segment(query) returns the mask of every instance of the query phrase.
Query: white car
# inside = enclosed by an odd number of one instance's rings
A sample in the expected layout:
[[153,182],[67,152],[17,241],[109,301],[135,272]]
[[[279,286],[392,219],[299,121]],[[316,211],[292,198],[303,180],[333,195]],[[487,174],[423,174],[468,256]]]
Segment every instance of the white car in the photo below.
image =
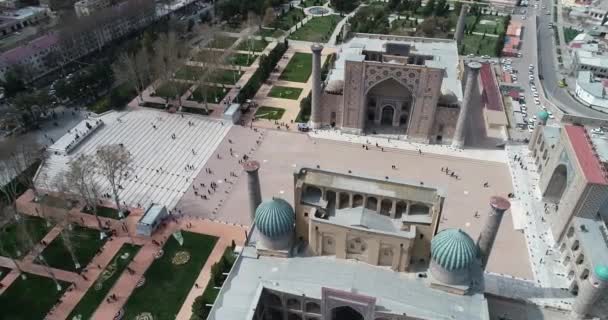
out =
[[534,92],[533,95],[536,99],[537,98],[539,97],[539,94],[536,92]]
[[529,67],[529,69],[534,69],[534,65],[532,64],[530,64]]
[[534,121],[538,120],[537,119],[537,115],[534,115],[533,118]]
[[604,133],[600,128],[596,128],[591,130],[592,133],[602,135]]
[[531,87],[530,87],[532,91],[536,91],[537,89],[535,85],[531,85]]
[[529,75],[529,79],[532,80],[534,80],[534,75]]
[[535,103],[536,105],[540,105],[540,101],[537,99],[536,98]]

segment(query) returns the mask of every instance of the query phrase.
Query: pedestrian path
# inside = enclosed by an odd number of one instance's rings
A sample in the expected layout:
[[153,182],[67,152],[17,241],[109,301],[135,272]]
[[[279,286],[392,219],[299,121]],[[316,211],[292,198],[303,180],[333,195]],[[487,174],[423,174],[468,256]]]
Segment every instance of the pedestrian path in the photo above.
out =
[[386,148],[390,148],[413,152],[422,152],[428,154],[434,154],[479,160],[506,163],[506,151],[497,149],[472,149],[474,148],[457,149],[447,145],[431,144],[425,144],[408,141],[403,137],[400,139],[394,139],[382,137],[370,136],[365,136],[343,133],[338,130],[328,129],[330,130],[316,130],[309,133],[310,138],[332,140],[340,142],[344,142],[381,147]]

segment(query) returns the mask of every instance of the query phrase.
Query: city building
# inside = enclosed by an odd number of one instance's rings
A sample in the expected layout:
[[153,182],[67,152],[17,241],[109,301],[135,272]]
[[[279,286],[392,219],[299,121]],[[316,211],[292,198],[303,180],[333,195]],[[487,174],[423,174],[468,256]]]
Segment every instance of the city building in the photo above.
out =
[[36,7],[28,7],[19,9],[0,12],[0,38],[10,35],[27,27],[39,24],[42,21],[48,19],[48,13],[47,9]]
[[329,72],[326,85],[318,101],[319,107],[315,106],[315,86],[313,86],[312,120],[314,125],[335,127],[347,132],[358,133],[388,133],[406,136],[413,141],[443,143],[452,141],[463,100],[463,92],[461,82],[462,68],[459,62],[456,42],[452,40],[369,34],[354,34],[340,48],[334,66]]
[[[474,241],[464,230],[448,228],[438,232],[432,227],[433,219],[439,218],[442,199],[435,188],[398,181],[390,181],[305,167],[297,169],[294,175],[296,210],[286,201],[276,197],[260,203],[255,211],[254,228],[213,305],[208,319],[242,319],[389,320],[424,319],[432,320],[465,319],[490,319],[488,303],[483,291],[483,272],[503,215],[510,203],[504,198],[492,197],[491,210],[478,240]],[[400,267],[412,247],[423,255],[430,258],[425,267],[419,266],[415,272]],[[258,198],[259,179],[256,183],[249,183],[250,197]],[[259,168],[259,164],[246,164],[245,168]]]
[[[575,319],[581,319],[594,312],[594,308],[598,309],[608,307],[608,299],[605,294],[608,275],[604,269],[608,256],[608,234],[607,230],[608,212],[608,172],[605,167],[608,162],[608,142],[603,136],[602,129],[591,129],[580,125],[566,124],[562,126],[547,126],[548,113],[542,111],[538,116],[538,124],[533,133],[529,146],[540,176],[539,186],[545,206],[545,216],[549,223],[551,231],[562,256],[562,264],[566,266],[570,292],[577,297],[572,310]],[[591,297],[594,304],[580,302]],[[584,286],[586,291],[581,296],[581,291]]]
[[505,43],[502,50],[502,56],[516,57],[518,55],[521,44],[522,30],[522,23],[515,21],[510,21],[506,32],[505,39]]
[[608,80],[604,79],[596,78],[591,71],[579,71],[577,76],[575,93],[578,100],[589,106],[597,108],[604,108],[608,109]]
[[584,1],[577,1],[565,0],[567,1],[562,1],[569,12],[569,16],[576,19],[581,20],[588,24],[595,25],[604,25],[608,20],[608,3],[602,0]]
[[88,16],[101,9],[109,7],[111,4],[111,0],[81,0],[74,3],[74,8],[75,12],[78,17]]
[[593,76],[603,78],[608,78],[608,56],[588,51],[582,50],[574,50],[573,55],[571,71],[574,75],[575,74],[580,71],[589,71],[593,73]]

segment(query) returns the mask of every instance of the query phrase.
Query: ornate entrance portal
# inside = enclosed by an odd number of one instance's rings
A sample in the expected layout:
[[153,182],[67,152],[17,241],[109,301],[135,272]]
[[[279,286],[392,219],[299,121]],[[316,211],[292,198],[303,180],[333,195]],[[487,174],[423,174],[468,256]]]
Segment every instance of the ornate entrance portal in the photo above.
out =
[[370,132],[381,133],[398,134],[402,135],[407,133],[409,117],[411,113],[411,109],[414,103],[414,99],[409,88],[393,78],[388,78],[373,86],[368,92],[366,96],[366,131]]

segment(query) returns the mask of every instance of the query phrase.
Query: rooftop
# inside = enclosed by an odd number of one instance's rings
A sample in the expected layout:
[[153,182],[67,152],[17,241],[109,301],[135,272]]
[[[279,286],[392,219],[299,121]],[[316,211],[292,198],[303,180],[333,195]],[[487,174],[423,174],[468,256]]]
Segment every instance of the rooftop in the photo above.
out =
[[393,43],[410,45],[413,54],[424,55],[432,56],[432,59],[424,60],[424,65],[428,67],[443,69],[446,73],[442,83],[442,92],[452,91],[456,96],[460,102],[463,98],[462,93],[461,81],[458,78],[458,49],[455,41],[451,40],[414,37],[380,35],[356,33],[352,39],[342,45],[338,53],[334,68],[330,73],[328,77],[328,82],[339,81],[344,81],[344,67],[346,61],[364,61],[363,50],[367,51],[386,52],[386,44]]
[[577,81],[576,79],[577,86],[581,87],[583,90],[597,98],[604,99],[608,98],[606,90],[608,86],[604,81],[599,81],[595,80],[592,71],[579,71],[577,77]]
[[247,320],[252,319],[253,313],[263,288],[320,299],[322,287],[352,292],[375,297],[377,308],[383,312],[399,314],[406,314],[411,317],[439,320],[460,320],[489,319],[487,302],[482,294],[464,295],[457,295],[429,288],[425,279],[416,278],[416,274],[395,272],[387,268],[378,267],[355,261],[323,256],[309,257],[278,258],[257,255],[256,249],[248,246],[244,248],[242,253],[225,283],[207,319],[214,320],[237,319]]
[[574,150],[578,162],[588,182],[603,185],[607,185],[608,181],[606,177],[606,173],[603,169],[602,165],[597,157],[590,139],[584,127],[571,125],[565,125],[564,128]]
[[395,235],[408,238],[412,238],[416,236],[416,233],[414,229],[401,230],[402,223],[400,219],[395,219],[379,214],[375,211],[361,207],[352,208],[336,210],[334,215],[330,215],[327,220],[314,218],[315,221],[326,221],[333,224],[350,227],[364,229],[368,231],[378,231],[383,233]]
[[578,238],[581,243],[580,247],[584,253],[585,259],[589,259],[592,266],[605,264],[608,263],[608,237],[606,225],[601,219],[593,219],[578,217],[573,217],[573,225]]
[[139,223],[147,225],[152,225],[157,218],[163,211],[166,208],[162,205],[156,204],[151,204],[146,211],[140,220]]
[[483,86],[483,96],[486,102],[485,106],[490,110],[499,111],[503,111],[502,97],[499,90],[495,80],[495,76],[491,69],[493,67],[488,63],[483,63],[480,72],[481,82]]

